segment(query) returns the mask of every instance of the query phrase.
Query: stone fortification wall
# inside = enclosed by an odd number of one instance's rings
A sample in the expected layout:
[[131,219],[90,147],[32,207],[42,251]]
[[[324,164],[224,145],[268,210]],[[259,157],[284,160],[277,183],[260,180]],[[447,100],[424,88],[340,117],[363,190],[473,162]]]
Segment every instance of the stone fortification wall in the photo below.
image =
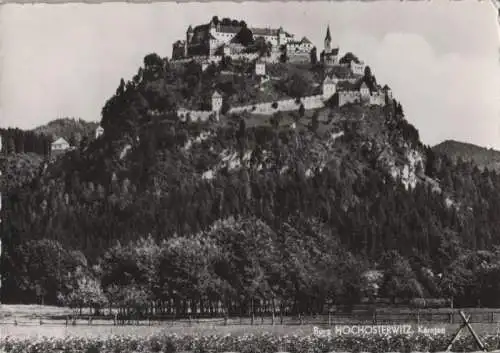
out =
[[247,112],[257,114],[267,115],[271,115],[279,111],[291,111],[298,110],[301,104],[303,104],[306,110],[317,109],[323,107],[325,98],[321,95],[314,96],[310,96],[302,98],[300,102],[297,102],[296,99],[289,99],[281,100],[274,102],[268,102],[234,107],[229,110],[229,113],[238,113]]
[[[184,64],[193,61],[201,63],[204,62],[213,62],[218,63],[222,61],[223,55],[214,55],[210,56],[206,55],[207,56],[191,56],[187,58],[178,59],[174,60],[170,60],[170,64]],[[233,60],[247,60],[251,61],[259,58],[259,53],[234,53],[236,54],[227,55]],[[268,57],[266,56],[261,58],[262,61],[270,63],[279,62],[279,56],[275,53]]]
[[192,121],[207,121],[213,113],[214,114],[216,113],[212,111],[201,111],[182,109],[177,110],[177,114],[181,120],[181,121],[185,121],[189,119],[188,118]]
[[375,93],[370,96],[370,104],[373,105],[384,106],[385,104],[385,95],[381,93]]
[[361,95],[359,92],[353,91],[339,91],[338,94],[339,102],[339,106],[342,106],[346,104],[353,103],[360,103],[361,101]]

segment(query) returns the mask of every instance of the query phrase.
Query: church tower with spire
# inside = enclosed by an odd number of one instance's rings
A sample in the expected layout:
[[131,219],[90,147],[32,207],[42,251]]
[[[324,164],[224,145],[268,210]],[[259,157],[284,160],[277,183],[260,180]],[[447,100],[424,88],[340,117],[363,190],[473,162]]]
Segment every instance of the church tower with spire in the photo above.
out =
[[334,66],[339,64],[339,50],[338,46],[332,47],[332,38],[329,25],[327,27],[326,35],[324,41],[324,49],[320,55],[320,59],[323,64],[327,66]]
[[329,53],[331,50],[331,40],[332,40],[329,26],[328,24],[327,29],[327,30],[324,42],[324,49],[326,53]]

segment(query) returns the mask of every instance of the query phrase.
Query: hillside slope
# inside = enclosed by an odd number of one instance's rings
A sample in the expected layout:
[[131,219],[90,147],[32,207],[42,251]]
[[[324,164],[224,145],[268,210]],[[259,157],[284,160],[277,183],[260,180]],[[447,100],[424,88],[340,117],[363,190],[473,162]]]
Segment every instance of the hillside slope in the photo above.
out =
[[[488,250],[499,244],[500,176],[481,172],[470,163],[457,163],[421,144],[417,130],[406,121],[401,104],[390,99],[384,107],[355,104],[338,107],[332,98],[320,110],[277,112],[272,115],[221,114],[220,118],[201,122],[181,121],[176,112],[179,106],[202,109],[208,91],[221,90],[228,105],[259,98],[259,93],[299,98],[328,74],[328,67],[282,64],[275,68],[278,79],[262,91],[254,86],[249,62],[226,62],[203,71],[195,62],[178,67],[152,53],[144,59],[144,66],[129,82],[121,81],[115,95],[104,104],[102,122],[106,134],[54,161],[31,182],[8,191],[8,202],[2,210],[7,244],[2,266],[6,271],[4,301],[36,301],[36,286],[44,286],[46,303],[74,298],[79,276],[90,276],[95,286],[95,298],[127,302],[129,294],[144,301],[209,297],[226,303],[275,298],[289,302],[295,311],[322,307],[329,300],[350,304],[378,296],[404,299],[454,296],[459,305],[497,305],[500,291],[486,286],[500,274],[500,257]],[[385,273],[377,287],[368,287],[362,274],[372,268]],[[489,262],[488,272],[477,263]],[[78,266],[80,273],[64,276]],[[380,288],[380,293],[372,293],[370,288]]]

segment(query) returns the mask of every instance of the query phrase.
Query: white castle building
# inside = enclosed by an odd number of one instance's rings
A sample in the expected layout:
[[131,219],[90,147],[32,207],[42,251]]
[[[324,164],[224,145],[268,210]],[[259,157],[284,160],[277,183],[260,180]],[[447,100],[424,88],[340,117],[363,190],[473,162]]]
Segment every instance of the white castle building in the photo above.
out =
[[331,98],[336,92],[336,81],[333,77],[327,76],[323,82],[322,88],[322,92],[323,96],[327,99]]
[[387,99],[392,99],[392,92],[390,88],[386,85],[382,88],[378,87],[374,87],[372,91],[364,81],[357,89],[353,86],[346,88],[341,86],[338,90],[338,105],[341,106],[348,104],[365,104],[372,105],[385,106]]
[[255,64],[255,74],[258,76],[265,76],[266,74],[266,69],[265,62],[264,62],[261,60],[257,60]]
[[212,96],[211,101],[212,111],[219,113],[222,108],[223,102],[223,98],[221,94],[219,92],[215,91]]
[[254,40],[261,37],[266,42],[270,42],[274,48],[278,47],[294,41],[294,36],[288,33],[281,27],[277,29],[265,28],[247,28],[243,22],[231,21],[231,24],[224,24],[220,21],[213,19],[207,24],[201,25],[195,27],[189,26],[186,33],[186,39],[173,44],[172,60],[187,58],[192,56],[207,55],[212,56],[219,53],[226,55],[241,52],[244,47],[234,39],[243,29],[249,29],[252,33]]
[[186,32],[186,39],[177,41],[173,44],[172,59],[176,60],[198,56],[207,56],[224,55],[228,56],[242,53],[245,48],[238,38],[238,34],[244,30],[249,30],[252,34],[253,39],[262,39],[267,43],[271,44],[272,50],[277,51],[284,46],[289,56],[296,56],[305,54],[309,55],[314,46],[310,40],[305,37],[297,41],[293,35],[287,32],[281,27],[277,29],[269,28],[263,28],[247,27],[243,21],[238,21],[226,19],[220,21],[214,17],[208,24],[199,25],[195,27],[189,26]]

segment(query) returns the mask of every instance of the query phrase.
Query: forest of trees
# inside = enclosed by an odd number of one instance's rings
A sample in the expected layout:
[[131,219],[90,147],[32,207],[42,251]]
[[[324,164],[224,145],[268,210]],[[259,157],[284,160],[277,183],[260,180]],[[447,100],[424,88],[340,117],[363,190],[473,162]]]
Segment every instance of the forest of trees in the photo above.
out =
[[0,129],[0,133],[2,137],[2,149],[1,154],[5,156],[16,153],[35,153],[41,155],[48,156],[50,153],[50,145],[52,141],[50,137],[42,134],[42,135],[32,131],[25,131],[25,130],[9,128],[10,129]]
[[[23,183],[3,185],[5,197],[2,213],[3,257],[2,302],[37,302],[103,308],[110,306],[160,307],[172,301],[178,306],[190,299],[192,304],[208,307],[220,301],[228,312],[247,312],[261,301],[285,307],[292,313],[319,312],[332,303],[352,305],[364,299],[389,298],[392,302],[424,298],[452,298],[456,306],[499,306],[500,291],[500,234],[500,175],[460,160],[455,161],[421,144],[417,130],[405,120],[402,106],[396,100],[383,109],[359,110],[368,117],[361,121],[358,113],[338,123],[344,133],[331,147],[321,130],[331,126],[319,118],[324,112],[313,113],[310,124],[299,130],[281,128],[279,124],[246,127],[245,117],[229,116],[225,124],[180,122],[174,114],[176,93],[163,83],[174,79],[170,67],[158,56],[148,56],[137,77],[122,83],[103,109],[105,137],[69,152],[46,168],[35,167]],[[380,152],[390,150],[398,157],[411,147],[425,156],[417,187],[407,190],[379,160]],[[241,156],[252,150],[249,164],[236,169],[220,168],[213,179],[202,179],[201,174],[219,164],[222,151],[232,151]],[[205,76],[187,72],[185,78],[193,87],[202,85]],[[204,131],[212,136],[188,149],[185,144]],[[384,274],[376,281],[364,275],[372,269]],[[148,111],[161,109],[163,115],[151,116]],[[126,145],[133,146],[124,158],[121,153]],[[356,109],[348,107],[339,112],[344,116]],[[326,160],[324,169],[311,162]],[[438,183],[440,191],[436,191],[429,178]],[[334,114],[340,111],[329,107],[324,111]]]
[[73,146],[79,146],[82,140],[88,140],[92,138],[98,125],[97,123],[87,122],[81,119],[67,118],[63,118],[54,120],[45,125],[36,128],[32,130],[23,130],[16,128],[0,129],[0,133],[2,137],[2,148],[1,155],[6,156],[13,154],[32,153],[42,156],[50,156],[50,144],[56,139],[60,137],[64,138]]

